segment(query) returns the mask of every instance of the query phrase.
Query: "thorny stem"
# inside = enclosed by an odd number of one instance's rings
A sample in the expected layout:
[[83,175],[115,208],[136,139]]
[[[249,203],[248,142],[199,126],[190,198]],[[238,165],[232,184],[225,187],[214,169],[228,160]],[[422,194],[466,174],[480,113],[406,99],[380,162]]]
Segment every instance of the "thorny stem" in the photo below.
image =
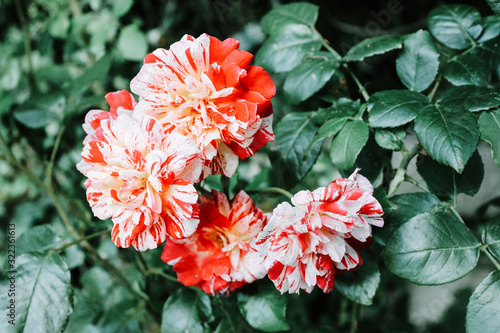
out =
[[406,172],[409,164],[412,159],[417,155],[420,149],[419,143],[415,145],[408,151],[403,151],[403,158],[399,167],[396,172],[396,174],[389,186],[388,197],[390,197],[395,194],[401,184],[405,179]]
[[100,256],[95,248],[85,239],[80,240],[82,237],[75,228],[69,218],[61,203],[55,194],[53,188],[49,188],[39,177],[34,174],[17,160],[8,146],[0,132],[0,144],[6,152],[8,161],[10,163],[22,171],[43,190],[47,193],[54,205],[63,223],[68,231],[77,242],[82,244],[82,245],[101,266],[107,270],[132,293],[135,297],[149,301],[148,297],[135,291],[132,286],[123,274],[114,266]]
[[293,195],[289,192],[283,189],[276,187],[269,187],[267,188],[255,190],[251,190],[245,191],[249,194],[253,194],[270,193],[275,193],[283,195],[291,199],[293,198]]

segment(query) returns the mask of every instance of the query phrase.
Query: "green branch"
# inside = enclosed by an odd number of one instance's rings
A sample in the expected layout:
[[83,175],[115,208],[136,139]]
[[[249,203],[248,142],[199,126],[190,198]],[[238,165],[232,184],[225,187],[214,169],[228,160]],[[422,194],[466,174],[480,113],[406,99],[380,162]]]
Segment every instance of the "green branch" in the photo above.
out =
[[486,254],[486,255],[491,262],[493,263],[496,268],[496,269],[500,271],[500,264],[493,256],[489,251],[488,249],[488,245],[483,246],[485,247],[481,247],[481,251]]
[[396,172],[396,173],[389,186],[388,197],[393,196],[398,189],[402,182],[407,179],[406,174],[407,169],[410,162],[418,153],[420,149],[419,143],[417,144],[408,151],[403,151],[403,158],[399,167]]

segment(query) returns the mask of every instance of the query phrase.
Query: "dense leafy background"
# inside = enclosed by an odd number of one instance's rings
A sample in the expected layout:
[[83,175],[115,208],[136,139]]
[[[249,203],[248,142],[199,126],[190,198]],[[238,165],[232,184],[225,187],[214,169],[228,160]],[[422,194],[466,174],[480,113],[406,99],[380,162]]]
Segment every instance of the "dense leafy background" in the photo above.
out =
[[[0,4],[0,131],[4,145],[0,153],[0,259],[7,272],[7,223],[16,223],[17,330],[55,332],[254,332],[265,331],[322,332],[498,332],[500,236],[499,219],[500,194],[497,184],[484,180],[486,163],[495,167],[487,176],[499,180],[500,154],[500,22],[499,1],[372,1],[291,3],[277,0],[149,1],[107,0],[2,0]],[[386,227],[374,231],[374,245],[361,253],[364,263],[358,270],[338,276],[334,292],[281,296],[266,278],[228,297],[211,297],[176,282],[174,272],[160,260],[161,249],[140,253],[116,248],[109,239],[110,222],[94,219],[84,197],[83,178],[75,169],[85,135],[81,127],[85,113],[92,108],[106,109],[104,93],[126,88],[139,69],[145,55],[157,47],[167,47],[187,33],[197,36],[205,32],[220,38],[237,37],[243,48],[256,54],[254,62],[270,72],[279,90],[274,100],[276,141],[242,164],[229,183],[216,176],[209,177],[202,186],[219,189],[227,182],[231,193],[246,189],[265,212],[287,198],[260,191],[273,186],[293,191],[325,185],[340,175],[347,176],[357,166],[375,184],[377,197],[386,211]],[[419,302],[415,284],[442,285],[431,303]],[[0,304],[6,305],[9,281],[3,273],[0,282]],[[494,188],[488,198],[475,196],[481,187]],[[463,201],[472,202],[475,211],[460,210]],[[13,330],[2,314],[1,331]]]

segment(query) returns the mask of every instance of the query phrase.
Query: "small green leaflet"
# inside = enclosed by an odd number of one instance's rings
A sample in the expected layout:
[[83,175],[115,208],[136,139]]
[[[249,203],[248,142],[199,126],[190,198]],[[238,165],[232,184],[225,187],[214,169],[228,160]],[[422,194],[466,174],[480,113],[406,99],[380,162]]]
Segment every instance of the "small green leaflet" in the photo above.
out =
[[337,61],[327,60],[314,58],[305,60],[296,67],[288,75],[284,84],[284,90],[287,100],[292,104],[297,104],[307,99],[322,88],[330,79],[337,69],[339,65]]
[[369,129],[365,122],[361,120],[357,120],[346,123],[338,135],[334,139],[331,145],[330,156],[333,164],[340,169],[344,170],[351,168],[354,164],[357,157],[367,142],[369,137]]
[[482,86],[487,87],[491,78],[491,72],[487,63],[481,58],[475,55],[468,53],[469,54],[464,54],[454,58],[448,63],[444,70],[443,74],[446,79],[455,86],[470,85]]
[[289,24],[286,29],[280,30],[275,34],[271,35],[262,46],[257,53],[255,59],[256,64],[262,66],[267,70],[275,72],[287,72],[291,70],[300,63],[305,56],[319,50],[321,46],[321,36],[316,32],[307,26],[300,24]]
[[162,313],[161,333],[183,333],[187,332],[194,333],[204,333],[204,323],[211,314],[212,311],[210,298],[207,294],[186,288],[180,288],[168,298],[164,305]]
[[459,220],[455,216],[443,211],[436,211],[415,216],[392,233],[383,254],[387,267],[395,274],[417,284],[430,285],[436,285],[448,283],[459,279],[473,270],[477,263],[479,256],[479,249],[481,245],[470,230]]
[[314,138],[313,143],[326,138],[335,136],[343,127],[347,121],[348,119],[345,117],[341,117],[337,118],[334,118],[330,119],[323,124],[319,129],[315,137]]
[[461,175],[451,168],[436,162],[429,157],[419,156],[417,162],[417,170],[427,184],[430,191],[444,200],[453,201],[459,193],[464,193],[470,196],[474,196],[479,190],[483,181],[484,173],[484,166],[477,149],[468,162]]
[[495,14],[500,15],[500,0],[486,0],[488,4],[489,4],[491,8],[495,13]]
[[259,286],[259,292],[254,295],[249,295],[242,293],[238,293],[237,296],[238,306],[242,315],[253,328],[267,332],[277,332],[289,330],[290,328],[287,322],[286,317],[287,295],[281,295],[272,284],[268,283],[264,284],[262,282]]
[[415,131],[422,146],[433,159],[443,164],[450,166],[459,173],[462,173],[468,160],[476,148],[479,137],[479,128],[475,116],[466,110],[459,108],[453,108],[430,105],[423,108],[419,111],[415,120]]
[[348,62],[353,61],[361,61],[368,57],[389,52],[389,51],[402,48],[402,41],[400,36],[392,36],[380,36],[368,38],[357,44],[352,47],[343,58],[343,60]]
[[495,111],[482,113],[480,117],[478,122],[481,135],[481,138],[487,142],[491,145],[492,156],[497,165],[500,167],[500,109]]
[[431,11],[428,18],[428,24],[431,34],[439,41],[445,45],[453,49],[463,50],[473,45],[474,40],[479,37],[482,31],[481,21],[481,16],[478,10],[470,6],[457,4],[451,5],[444,5],[436,8]]
[[275,129],[275,133],[276,139],[272,147],[280,153],[281,159],[290,170],[293,175],[299,180],[303,178],[313,165],[320,152],[322,142],[316,142],[308,151],[308,148],[312,141],[317,130],[317,126],[311,121],[312,112],[294,112],[286,115],[278,124]]
[[452,108],[464,108],[472,112],[486,110],[500,106],[500,93],[490,89],[483,87],[469,85],[467,86],[460,86],[447,89],[437,100],[437,104]]
[[402,130],[397,130],[393,131],[389,130],[377,130],[375,133],[375,139],[378,145],[383,148],[389,150],[393,150],[400,151],[402,146],[403,141],[406,137],[406,131]]
[[420,93],[406,90],[389,90],[376,93],[371,96],[368,102],[369,120],[370,127],[397,127],[408,123],[414,120],[419,110],[423,107],[430,104],[430,102],[428,98]]
[[483,244],[488,245],[487,250],[495,256],[500,261],[500,217],[496,217],[486,223],[482,234],[482,238]]
[[346,297],[355,302],[367,306],[371,305],[379,284],[380,282],[380,271],[376,260],[374,256],[371,252],[365,250],[360,253],[362,257],[363,263],[354,271],[342,274],[335,277],[335,288]]
[[309,3],[301,2],[278,6],[269,12],[262,18],[261,25],[262,31],[267,34],[271,35],[282,29],[286,29],[285,27],[290,24],[303,24],[312,27],[315,25],[318,15],[318,6]]
[[439,54],[436,48],[433,40],[427,31],[420,30],[405,39],[403,51],[397,59],[396,64],[397,73],[402,83],[410,90],[420,92],[428,88],[434,80],[437,74],[439,65]]
[[374,229],[374,233],[377,241],[378,241],[384,245],[386,245],[387,240],[394,231],[400,226],[415,216],[438,209],[440,206],[441,202],[437,197],[430,193],[422,192],[417,192],[415,193],[409,193],[398,195],[391,197],[391,201],[395,208],[384,219],[384,227],[380,229]]
[[500,17],[496,15],[491,15],[493,16],[488,16],[483,18],[483,22],[482,23],[483,27],[483,31],[478,41],[480,43],[490,40],[496,37],[500,34]]
[[500,308],[500,271],[496,270],[487,276],[479,285],[471,296],[467,307],[466,322],[466,333],[475,333],[479,332],[484,333],[498,333],[500,330],[500,317],[498,309]]
[[70,272],[67,265],[58,254],[53,253],[46,256],[38,254],[22,254],[16,260],[17,269],[16,280],[17,287],[16,294],[16,311],[17,313],[16,324],[20,331],[29,332],[62,332],[73,309],[72,302],[72,289],[70,283]]

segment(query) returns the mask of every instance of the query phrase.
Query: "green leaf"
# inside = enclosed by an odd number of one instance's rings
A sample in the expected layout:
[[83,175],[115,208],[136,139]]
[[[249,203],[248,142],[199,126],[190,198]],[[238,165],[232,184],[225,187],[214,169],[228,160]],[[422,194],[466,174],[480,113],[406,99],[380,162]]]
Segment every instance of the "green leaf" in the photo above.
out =
[[489,112],[483,112],[478,120],[481,138],[487,142],[491,145],[492,156],[497,165],[500,167],[500,110]]
[[222,184],[221,181],[221,175],[210,175],[204,179],[204,185],[206,185],[211,189],[213,189],[222,192],[223,190]]
[[474,196],[480,189],[484,175],[484,166],[478,151],[476,150],[467,164],[461,175],[454,170],[423,156],[419,156],[417,164],[417,169],[419,173],[425,181],[430,191],[444,200],[452,200],[460,193],[464,193],[470,196]]
[[45,126],[52,122],[63,118],[66,107],[66,98],[59,93],[54,94],[38,96],[35,96],[30,99],[23,105],[23,109],[14,112],[14,118],[26,126],[32,128],[40,128]]
[[409,36],[404,42],[404,46],[403,51],[398,58],[396,62],[396,67],[398,75],[402,83],[410,90],[420,92],[428,88],[434,80],[437,74],[439,65],[439,54],[431,37],[427,31],[420,30]]
[[363,107],[367,104],[361,104],[359,100],[353,101],[347,98],[341,98],[334,101],[334,105],[327,108],[320,108],[315,112],[311,118],[315,124],[320,125],[324,125],[327,120],[335,118],[346,118],[351,117],[357,113]]
[[359,168],[363,171],[361,173],[372,183],[378,182],[386,165],[387,161],[389,161],[391,157],[390,152],[380,147],[376,142],[373,136],[371,136],[357,157],[355,163],[351,168],[343,170],[339,170],[342,176],[347,179],[357,168]]
[[450,166],[459,173],[462,173],[468,160],[475,150],[479,137],[479,128],[475,116],[466,110],[459,108],[454,108],[431,105],[423,108],[419,111],[415,120],[415,131],[420,142],[423,147],[432,158],[438,162]]
[[460,86],[447,89],[437,100],[438,104],[452,108],[464,108],[472,112],[486,110],[500,106],[500,93],[484,87],[472,86]]
[[338,135],[334,139],[331,144],[330,156],[333,164],[340,169],[350,169],[354,164],[357,157],[367,142],[369,137],[369,129],[365,122],[360,120],[357,120],[346,123]]
[[491,8],[495,13],[496,14],[500,16],[500,0],[486,0],[488,4],[489,4]]
[[133,0],[116,0],[113,2],[112,13],[116,18],[119,18],[128,13],[131,8],[133,4]]
[[211,314],[211,309],[210,298],[204,293],[186,288],[181,288],[168,298],[164,305],[162,313],[161,333],[183,333],[187,332],[194,333],[204,333],[204,325],[205,318]]
[[492,39],[478,44],[477,47],[470,52],[479,56],[489,65],[492,70],[498,71],[499,60],[500,54],[500,37],[498,36]]
[[471,296],[467,307],[466,322],[466,329],[467,333],[474,333],[478,332],[485,333],[496,333],[500,331],[500,318],[498,310],[500,307],[500,271],[494,271],[487,276],[479,285]]
[[287,100],[292,104],[297,104],[307,99],[322,88],[331,78],[339,66],[338,62],[330,60],[326,61],[323,59],[307,59],[294,68],[287,76],[284,83],[284,90]]
[[491,220],[486,223],[482,234],[482,238],[483,244],[488,245],[487,250],[493,254],[499,261],[500,259],[500,217],[498,216]]
[[306,154],[306,152],[309,145],[312,141],[317,130],[317,126],[312,122],[311,118],[312,112],[294,112],[288,114],[279,122],[274,131],[276,139],[273,148],[280,153],[280,157],[287,167],[298,180],[302,179],[312,166],[319,154],[322,142],[316,142]]
[[394,231],[401,226],[401,225],[417,215],[433,211],[440,207],[441,202],[437,197],[432,194],[424,192],[418,192],[414,193],[410,193],[398,195],[391,198],[391,202],[396,206],[385,219],[384,217],[384,227],[380,229],[375,229],[376,234],[376,239],[380,241],[384,245],[386,244],[387,240]]
[[452,5],[444,5],[436,8],[431,11],[428,18],[428,26],[431,33],[438,41],[451,48],[461,50],[472,46],[475,39],[479,37],[482,31],[481,21],[481,16],[478,10],[470,6],[458,4]]
[[220,307],[224,313],[224,315],[222,319],[219,323],[214,333],[251,333],[256,332],[247,322],[242,316],[237,302],[236,297],[222,298],[214,298],[214,308]]
[[15,119],[24,125],[30,128],[40,128],[44,127],[50,123],[50,120],[45,110],[37,109],[27,109],[29,110],[16,111],[13,115]]
[[359,254],[362,256],[362,265],[354,271],[338,275],[335,278],[335,288],[343,295],[349,299],[357,303],[368,306],[372,304],[372,301],[378,288],[380,281],[380,272],[375,258],[371,252],[367,251],[364,251]]
[[458,56],[452,59],[445,68],[443,74],[446,79],[455,86],[471,85],[482,86],[488,86],[491,79],[491,72],[487,63],[481,58],[475,55],[469,53]]
[[384,257],[387,267],[395,274],[417,284],[436,285],[448,283],[459,279],[467,274],[476,266],[479,256],[479,249],[481,245],[470,230],[459,220],[454,216],[446,212],[438,211],[418,215],[405,223],[392,234],[388,241],[384,253]]
[[1,116],[9,112],[12,106],[14,105],[15,101],[14,96],[13,98],[12,94],[7,94],[9,95],[2,95],[0,98],[0,116]]
[[70,283],[70,272],[66,264],[57,253],[46,256],[31,254],[22,254],[16,260],[17,267],[16,282],[17,287],[16,294],[16,311],[17,313],[16,324],[20,331],[29,332],[62,332],[73,309],[71,297],[72,291]]
[[395,196],[390,200],[398,207],[392,211],[390,215],[390,221],[399,225],[408,221],[412,218],[420,214],[430,212],[440,207],[440,200],[432,194],[424,192],[418,192],[414,193],[408,193]]
[[61,239],[55,232],[53,228],[50,224],[44,224],[29,229],[22,233],[17,240],[16,246],[19,254],[20,253],[40,252],[41,253],[49,250],[53,248],[56,248],[62,245]]
[[325,122],[319,129],[315,137],[314,138],[313,142],[317,142],[318,141],[326,138],[335,136],[343,127],[347,121],[349,119],[345,117],[340,117],[342,118],[332,118]]
[[353,61],[361,61],[368,57],[385,53],[395,49],[399,49],[402,48],[402,41],[400,36],[392,36],[380,36],[368,38],[357,44],[352,47],[343,58],[343,60],[348,62]]
[[277,332],[291,329],[290,328],[286,319],[286,311],[287,299],[286,295],[282,295],[275,289],[273,285],[269,283],[259,285],[259,292],[254,295],[249,295],[242,293],[238,293],[237,296],[238,306],[242,315],[253,328],[267,332]]
[[375,139],[378,145],[384,149],[400,151],[402,147],[403,141],[406,137],[406,131],[402,130],[397,130],[393,131],[387,130],[377,130],[375,133]]
[[69,319],[68,323],[64,332],[79,333],[90,333],[95,332],[88,329],[87,325],[91,325],[94,320],[96,316],[100,314],[98,311],[95,311],[95,301],[90,299],[84,295],[80,289],[75,288],[74,293],[74,310]]
[[496,37],[500,34],[500,17],[499,17],[495,15],[491,15],[493,16],[488,16],[483,18],[483,30],[482,34],[478,40],[479,44],[480,43],[491,40]]
[[301,24],[312,27],[315,25],[318,15],[318,6],[309,3],[301,2],[278,6],[269,12],[262,18],[261,25],[262,31],[268,35],[272,35],[290,24]]
[[305,56],[319,50],[321,46],[321,36],[316,32],[307,26],[299,24],[290,24],[286,29],[280,30],[275,34],[271,35],[257,52],[255,60],[258,65],[262,66],[267,70],[278,72],[286,72],[291,70],[300,63]]
[[370,127],[397,127],[408,123],[415,119],[418,111],[423,107],[430,104],[429,98],[417,92],[402,90],[389,90],[376,93],[371,96],[368,102],[369,120]]
[[70,22],[67,11],[62,11],[53,17],[53,18],[50,23],[49,30],[51,36],[55,38],[58,38],[63,39],[67,38],[69,26],[70,26]]
[[135,61],[141,61],[147,55],[148,45],[146,37],[142,31],[140,30],[138,26],[134,24],[130,24],[123,28],[120,33],[117,44],[117,49],[122,57],[126,60]]

